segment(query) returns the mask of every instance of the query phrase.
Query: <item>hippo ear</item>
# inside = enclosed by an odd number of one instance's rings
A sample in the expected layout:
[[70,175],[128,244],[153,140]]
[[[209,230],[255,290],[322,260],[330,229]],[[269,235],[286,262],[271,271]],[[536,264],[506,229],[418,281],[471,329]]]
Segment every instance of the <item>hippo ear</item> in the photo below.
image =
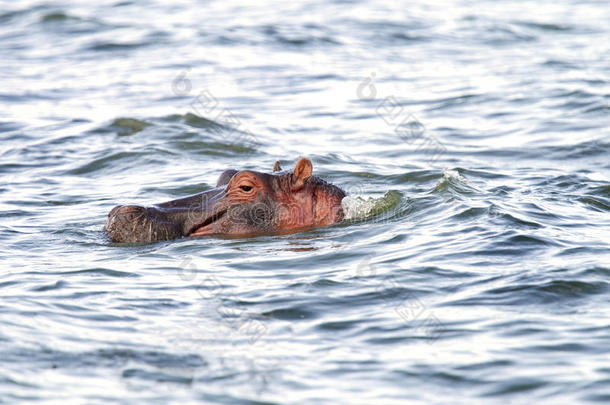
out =
[[298,190],[303,187],[305,182],[312,174],[313,169],[312,164],[310,160],[306,158],[301,158],[297,163],[293,172],[292,179],[292,188],[294,191]]
[[280,165],[279,161],[276,161],[274,164],[273,168],[273,172],[281,171],[282,169]]
[[238,171],[234,169],[228,169],[223,172],[218,179],[216,186],[217,187],[222,186],[228,184],[231,179]]

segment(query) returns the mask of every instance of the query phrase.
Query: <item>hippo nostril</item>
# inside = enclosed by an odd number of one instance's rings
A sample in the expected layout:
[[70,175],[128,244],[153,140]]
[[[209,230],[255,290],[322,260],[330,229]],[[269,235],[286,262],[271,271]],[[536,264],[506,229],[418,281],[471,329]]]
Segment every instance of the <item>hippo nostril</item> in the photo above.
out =
[[135,214],[139,214],[145,211],[145,208],[141,206],[133,205],[129,205],[125,206],[121,205],[118,205],[111,210],[108,215],[109,218],[126,215]]
[[118,205],[111,209],[112,210],[108,213],[108,217],[112,217],[123,207],[122,205]]
[[143,206],[131,205],[124,206],[120,205],[113,208],[109,213],[107,222],[106,227],[109,228],[112,224],[115,229],[117,225],[123,226],[127,226],[135,223],[143,217],[147,210]]
[[129,205],[127,206],[123,206],[118,210],[118,214],[128,214],[141,213],[145,211],[145,208],[141,206],[133,205]]

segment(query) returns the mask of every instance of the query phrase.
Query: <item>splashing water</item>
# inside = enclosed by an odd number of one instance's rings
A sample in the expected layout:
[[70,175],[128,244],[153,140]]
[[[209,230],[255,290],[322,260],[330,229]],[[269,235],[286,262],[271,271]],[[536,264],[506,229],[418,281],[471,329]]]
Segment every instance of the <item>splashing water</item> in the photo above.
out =
[[345,220],[357,221],[369,218],[391,210],[399,205],[403,194],[397,191],[392,190],[387,192],[381,197],[377,198],[373,197],[366,198],[358,196],[346,196],[342,201],[342,206],[345,216]]

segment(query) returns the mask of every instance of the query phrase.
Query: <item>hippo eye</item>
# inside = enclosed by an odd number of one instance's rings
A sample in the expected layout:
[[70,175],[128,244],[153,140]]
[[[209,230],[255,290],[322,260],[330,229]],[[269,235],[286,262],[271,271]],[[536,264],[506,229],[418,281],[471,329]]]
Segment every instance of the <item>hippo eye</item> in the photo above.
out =
[[240,189],[244,191],[244,192],[248,192],[252,190],[252,187],[247,185],[243,185],[239,187],[241,188]]

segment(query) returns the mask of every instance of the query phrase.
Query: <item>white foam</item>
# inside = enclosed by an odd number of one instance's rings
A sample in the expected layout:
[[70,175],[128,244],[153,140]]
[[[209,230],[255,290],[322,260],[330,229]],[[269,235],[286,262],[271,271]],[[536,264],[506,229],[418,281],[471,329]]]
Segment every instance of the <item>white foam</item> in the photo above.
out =
[[461,176],[457,170],[445,169],[443,171],[443,179],[448,180],[454,179],[462,183],[466,184],[468,183],[466,179],[462,176]]
[[349,220],[357,220],[362,219],[379,214],[395,206],[399,203],[401,197],[401,193],[394,191],[389,191],[383,196],[378,198],[370,197],[365,198],[360,196],[345,196],[342,201],[342,206],[344,213],[344,219]]
[[348,220],[361,219],[365,218],[373,213],[376,204],[379,199],[375,199],[371,197],[367,199],[360,197],[345,196],[342,201],[342,206],[344,213],[344,219]]

